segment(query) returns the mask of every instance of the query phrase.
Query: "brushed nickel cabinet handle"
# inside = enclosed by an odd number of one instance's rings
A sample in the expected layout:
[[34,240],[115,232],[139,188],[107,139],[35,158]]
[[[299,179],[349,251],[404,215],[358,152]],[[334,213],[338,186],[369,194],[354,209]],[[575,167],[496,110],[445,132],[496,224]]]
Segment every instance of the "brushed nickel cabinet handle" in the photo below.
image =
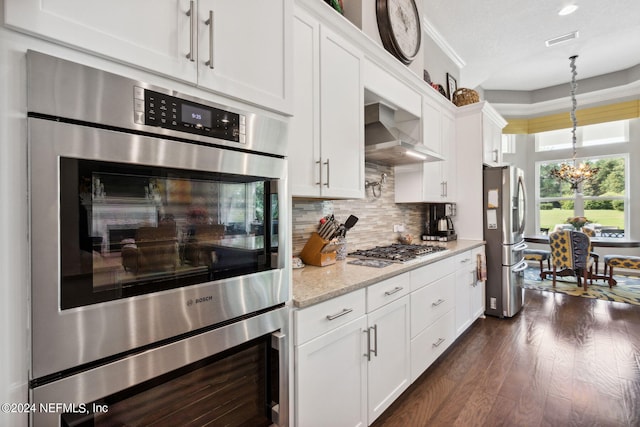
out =
[[315,162],[318,166],[319,174],[319,181],[315,183],[317,184],[315,185],[322,185],[322,161],[321,159]]
[[371,350],[374,355],[375,356],[377,357],[378,344],[377,331],[377,324],[369,328],[374,330],[374,349]]
[[325,186],[328,188],[330,188],[330,165],[328,157],[326,161],[324,164],[326,165],[327,173],[326,181]]
[[436,307],[437,306],[438,306],[445,302],[446,301],[442,299],[438,299],[436,302],[432,303],[432,306]]
[[404,288],[402,287],[395,287],[393,290],[387,291],[383,294],[386,296],[390,296],[402,290]]
[[[371,356],[372,354],[377,357],[377,346],[378,348],[377,339],[377,325],[373,325],[362,332],[367,334],[367,352],[362,356],[367,357],[367,361],[371,361]],[[371,347],[371,333],[372,329],[374,334],[374,348]]]
[[327,320],[331,321],[336,319],[347,314],[351,313],[354,310],[352,309],[348,309],[344,308],[341,312],[331,315],[328,315],[326,316]]
[[433,343],[432,346],[434,348],[439,346],[446,340],[443,338],[439,338],[437,342]]
[[214,67],[213,59],[214,53],[214,30],[213,26],[214,20],[214,13],[211,9],[209,12],[209,19],[205,21],[205,25],[209,25],[209,60],[204,63],[211,69],[215,68]]
[[186,56],[192,63],[195,59],[194,50],[194,35],[195,21],[196,15],[194,12],[194,0],[190,0],[190,9],[186,12],[186,16],[190,17],[190,49]]
[[368,328],[362,331],[367,334],[367,352],[362,355],[367,358],[367,362],[371,360],[371,337],[370,328]]

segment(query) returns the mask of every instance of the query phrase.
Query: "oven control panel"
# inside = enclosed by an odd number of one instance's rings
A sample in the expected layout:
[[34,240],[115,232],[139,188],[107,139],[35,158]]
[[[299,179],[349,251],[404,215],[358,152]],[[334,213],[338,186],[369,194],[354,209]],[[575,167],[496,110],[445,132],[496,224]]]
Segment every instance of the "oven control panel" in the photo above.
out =
[[134,119],[135,123],[191,133],[244,144],[246,140],[246,116],[214,107],[193,102],[162,93],[134,86]]

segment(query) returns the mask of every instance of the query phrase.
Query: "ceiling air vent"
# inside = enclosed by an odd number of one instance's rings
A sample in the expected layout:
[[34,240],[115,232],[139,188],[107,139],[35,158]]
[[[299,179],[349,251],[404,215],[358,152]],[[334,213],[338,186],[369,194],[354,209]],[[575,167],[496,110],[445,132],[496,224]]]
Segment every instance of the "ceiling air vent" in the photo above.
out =
[[549,47],[553,46],[557,44],[561,43],[574,39],[578,38],[579,34],[578,31],[576,31],[557,37],[545,41],[546,46]]

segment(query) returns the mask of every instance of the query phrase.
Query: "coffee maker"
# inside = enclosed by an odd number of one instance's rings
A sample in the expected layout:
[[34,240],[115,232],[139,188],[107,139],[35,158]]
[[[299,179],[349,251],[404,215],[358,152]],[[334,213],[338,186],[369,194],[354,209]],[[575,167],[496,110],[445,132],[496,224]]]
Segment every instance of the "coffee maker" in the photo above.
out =
[[457,237],[451,217],[455,216],[456,212],[456,207],[455,203],[430,203],[425,205],[425,229],[421,240],[432,241],[452,241],[457,239]]

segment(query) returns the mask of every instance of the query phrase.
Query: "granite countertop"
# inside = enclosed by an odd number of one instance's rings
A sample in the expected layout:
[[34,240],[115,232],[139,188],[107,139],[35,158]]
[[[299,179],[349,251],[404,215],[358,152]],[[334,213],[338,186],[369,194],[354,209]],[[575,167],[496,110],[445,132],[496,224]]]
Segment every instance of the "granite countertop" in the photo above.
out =
[[486,244],[480,240],[458,240],[453,242],[443,243],[450,250],[434,256],[429,256],[427,260],[410,262],[405,264],[397,263],[381,268],[348,264],[348,261],[355,259],[349,257],[344,261],[338,261],[333,265],[322,267],[309,266],[299,269],[293,269],[292,279],[293,283],[293,305],[297,308],[304,308],[368,286],[389,278],[461,253]]

